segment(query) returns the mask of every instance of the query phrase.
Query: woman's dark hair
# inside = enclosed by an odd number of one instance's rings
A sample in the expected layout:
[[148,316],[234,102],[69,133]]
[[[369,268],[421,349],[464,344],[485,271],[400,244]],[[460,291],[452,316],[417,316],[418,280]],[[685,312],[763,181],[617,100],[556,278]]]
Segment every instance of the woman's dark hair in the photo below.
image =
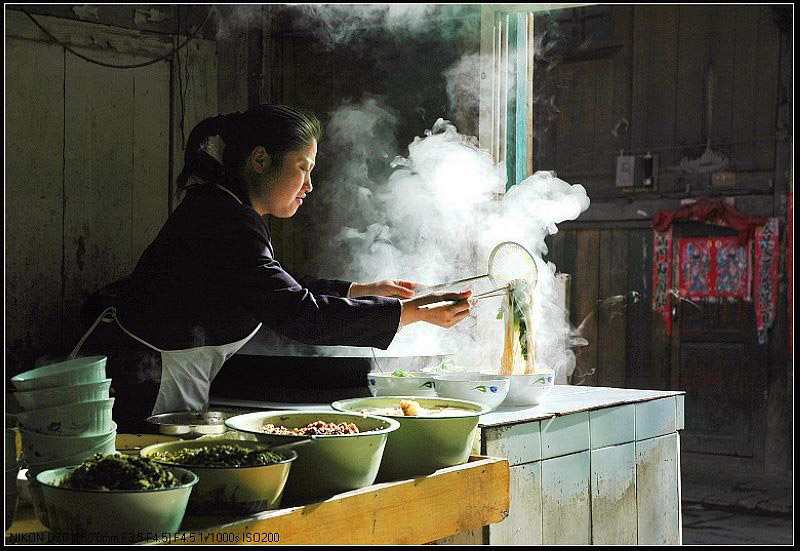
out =
[[[238,181],[237,174],[254,147],[263,146],[272,159],[273,166],[280,167],[286,153],[307,147],[314,140],[318,141],[321,134],[321,124],[315,115],[310,112],[282,105],[261,104],[242,113],[238,112],[207,118],[196,125],[189,135],[185,149],[184,166],[176,181],[178,192],[194,186],[188,182],[193,175],[207,183],[225,179]],[[205,149],[211,136],[219,136],[225,144],[221,163]]]

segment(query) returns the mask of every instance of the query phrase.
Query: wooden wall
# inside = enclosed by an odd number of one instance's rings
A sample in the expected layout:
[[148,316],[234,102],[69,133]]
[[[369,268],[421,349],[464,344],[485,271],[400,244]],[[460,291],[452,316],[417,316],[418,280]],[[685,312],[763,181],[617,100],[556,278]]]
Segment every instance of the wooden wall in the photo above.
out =
[[[215,43],[198,39],[179,52],[182,72],[177,74],[177,57],[137,69],[119,69],[90,64],[48,38],[20,11],[6,8],[7,81],[6,268],[6,362],[8,375],[33,367],[36,362],[68,353],[80,337],[79,310],[87,295],[130,272],[169,214],[172,198],[172,177],[182,164],[181,124],[185,135],[198,120],[216,112],[217,82]],[[33,10],[39,23],[77,53],[108,64],[133,64],[151,60],[173,50],[172,35],[137,31],[92,20],[123,18],[135,27],[133,7],[118,12],[96,5],[102,14],[79,11],[85,21],[71,11],[49,15],[67,6]]]
[[[675,210],[687,199],[705,195],[724,199],[749,216],[776,216],[786,223],[790,181],[791,74],[791,40],[786,12],[763,5],[717,6],[618,6],[566,9],[536,19],[540,43],[533,86],[537,90],[535,168],[555,171],[565,181],[584,184],[593,203],[577,222],[564,224],[548,241],[551,259],[561,271],[572,274],[571,319],[591,344],[578,350],[577,379],[585,384],[662,389],[673,387],[687,352],[680,354],[680,343],[666,335],[664,320],[651,311],[652,232],[649,222],[658,210]],[[786,385],[793,371],[788,344],[787,272],[781,265],[779,314],[765,347],[749,342],[756,393],[748,420],[754,435],[749,451],[757,465],[784,470],[791,461],[789,432],[792,390]],[[627,154],[657,153],[660,173],[655,190],[626,190],[615,187],[615,165],[621,149]],[[712,184],[712,170],[685,170],[686,162],[699,159],[708,147],[730,159],[727,170],[735,174],[735,184],[721,187]],[[616,305],[603,301],[622,294],[626,302]],[[687,417],[697,413],[687,397]],[[785,227],[781,235],[782,250],[787,252]]]

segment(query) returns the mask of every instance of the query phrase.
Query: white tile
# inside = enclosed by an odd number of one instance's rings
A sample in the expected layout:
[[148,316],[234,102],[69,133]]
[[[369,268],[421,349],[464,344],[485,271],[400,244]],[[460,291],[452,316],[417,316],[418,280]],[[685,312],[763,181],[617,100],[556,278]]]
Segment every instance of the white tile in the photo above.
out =
[[590,465],[590,452],[584,452],[542,461],[542,544],[547,545],[574,544],[590,544],[591,516],[589,487]]
[[655,545],[680,545],[680,517],[678,433],[636,442],[637,517],[638,521],[638,544]]
[[673,395],[672,397],[664,398],[636,404],[636,440],[642,440],[676,432],[676,399]]
[[542,545],[542,486],[541,461],[524,465],[515,466],[510,468],[510,508],[508,517],[501,522],[488,526],[490,545]]
[[503,457],[508,459],[511,466],[537,461],[542,458],[540,431],[540,421],[526,423],[497,427],[487,427],[482,429],[486,455],[493,457]]
[[591,451],[591,500],[592,544],[611,545],[635,545],[637,541],[636,472],[635,442]]
[[591,449],[598,449],[609,446],[635,441],[635,404],[620,406],[589,411],[591,442]]
[[541,435],[542,455],[543,459],[567,455],[589,449],[589,412],[581,412],[554,418],[541,422]]

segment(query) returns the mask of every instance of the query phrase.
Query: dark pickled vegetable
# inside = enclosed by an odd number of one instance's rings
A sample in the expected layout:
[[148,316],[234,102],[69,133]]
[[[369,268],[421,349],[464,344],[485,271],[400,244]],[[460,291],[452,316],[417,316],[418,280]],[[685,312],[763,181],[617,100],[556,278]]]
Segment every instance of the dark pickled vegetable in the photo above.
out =
[[229,445],[206,446],[199,448],[186,448],[172,452],[167,451],[154,453],[152,459],[166,463],[199,467],[230,467],[259,466],[277,463],[286,460],[283,456],[277,453],[266,450],[255,450],[238,445]]
[[67,488],[90,490],[123,491],[128,490],[156,490],[170,488],[181,485],[181,481],[170,471],[165,467],[145,458],[125,456],[118,454],[105,456],[98,454],[86,461],[63,478],[60,485]]

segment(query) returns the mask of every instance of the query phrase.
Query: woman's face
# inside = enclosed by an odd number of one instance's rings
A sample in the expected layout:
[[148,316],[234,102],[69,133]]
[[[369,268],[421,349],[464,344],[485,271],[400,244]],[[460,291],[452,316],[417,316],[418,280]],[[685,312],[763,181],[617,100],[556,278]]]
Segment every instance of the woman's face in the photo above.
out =
[[279,218],[289,218],[295,214],[306,196],[313,189],[310,174],[314,167],[317,150],[316,141],[312,141],[310,145],[304,148],[286,153],[280,167],[269,167],[258,177],[259,183],[256,190],[251,193],[251,202],[260,214],[270,214]]

